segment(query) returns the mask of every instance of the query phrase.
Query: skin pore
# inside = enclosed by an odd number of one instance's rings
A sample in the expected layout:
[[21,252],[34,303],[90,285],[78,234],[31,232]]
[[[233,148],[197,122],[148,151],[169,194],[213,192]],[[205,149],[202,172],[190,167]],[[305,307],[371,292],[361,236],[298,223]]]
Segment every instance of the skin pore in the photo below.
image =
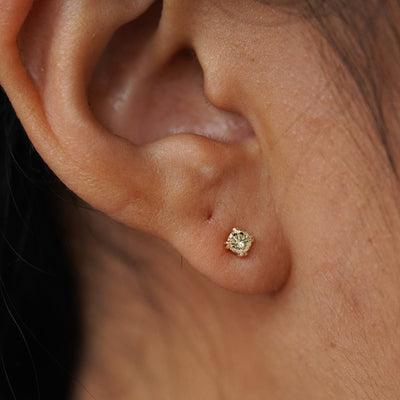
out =
[[[236,80],[235,91],[248,93],[245,99],[238,94],[233,105],[222,99],[220,108],[238,110],[246,103],[246,116],[268,149],[265,160],[271,177],[275,203],[290,239],[292,251],[291,275],[282,289],[273,295],[241,295],[218,288],[193,270],[185,259],[162,241],[127,229],[93,213],[84,211],[94,225],[92,232],[112,232],[113,253],[96,238],[88,240],[88,256],[80,270],[87,285],[82,292],[87,305],[84,315],[87,349],[83,356],[81,381],[90,393],[101,398],[148,398],[307,399],[392,397],[399,392],[399,368],[393,356],[400,350],[396,343],[399,283],[396,236],[399,232],[399,221],[391,185],[389,168],[380,160],[378,140],[370,143],[365,139],[366,133],[347,117],[328,78],[321,73],[318,45],[304,23],[254,4],[245,7],[232,1],[223,3],[224,9],[215,6],[204,10],[199,6],[191,20],[191,28],[200,37],[198,46],[206,53],[205,64],[219,54],[224,61],[212,78],[225,85],[223,74],[234,68]],[[175,54],[153,79],[155,92],[149,91],[145,76],[146,95],[138,95],[137,60],[147,40],[134,44],[139,32],[151,36],[159,12],[155,10],[138,23],[123,28],[113,39],[100,62],[88,94],[95,114],[109,129],[137,143],[154,140],[152,132],[175,132],[181,128],[193,131],[199,122],[199,131],[221,140],[226,126],[249,130],[236,114],[225,114],[207,103],[202,94],[202,72],[197,60],[184,52]],[[146,138],[135,137],[135,124],[145,124]],[[224,36],[229,45],[221,50],[211,38]],[[378,184],[375,168],[388,179]],[[79,397],[86,398],[85,390],[78,386]],[[257,24],[258,12],[263,12],[263,23]],[[235,132],[230,131],[227,137],[236,142]],[[155,118],[151,115],[167,115],[169,119]],[[184,99],[183,110],[179,109],[180,99]],[[390,216],[390,233],[385,215]],[[248,37],[253,38],[248,52]],[[196,118],[189,115],[195,108]]]
[[[308,20],[258,1],[172,0],[152,5],[147,1],[127,2],[125,7],[100,0],[95,11],[89,0],[79,3],[38,1],[18,34],[18,46],[25,67],[35,86],[26,83],[26,97],[22,100],[13,89],[21,76],[11,74],[12,56],[0,65],[0,78],[29,135],[43,157],[68,186],[96,210],[62,204],[67,240],[79,279],[83,332],[82,350],[73,399],[276,399],[396,399],[400,391],[400,358],[399,185],[377,133],[366,116],[369,112],[346,70]],[[256,243],[246,259],[237,258],[224,249],[224,241],[235,224],[255,235]],[[131,187],[132,205],[122,207],[114,195]],[[37,119],[33,120],[23,108],[28,101]],[[395,126],[394,116],[387,112],[388,126]],[[340,75],[342,87],[332,80]],[[76,31],[74,40],[62,42]],[[115,136],[125,139],[114,146]],[[122,150],[106,152],[107,146]]]

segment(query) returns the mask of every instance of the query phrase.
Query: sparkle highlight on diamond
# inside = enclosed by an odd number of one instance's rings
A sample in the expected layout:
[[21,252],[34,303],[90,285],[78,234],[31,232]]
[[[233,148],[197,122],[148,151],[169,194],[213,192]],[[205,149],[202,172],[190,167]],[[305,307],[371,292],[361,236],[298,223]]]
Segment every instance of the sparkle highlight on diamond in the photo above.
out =
[[247,256],[250,249],[254,241],[254,237],[246,231],[241,230],[237,228],[233,228],[232,232],[230,233],[226,242],[226,249],[230,250],[233,253],[241,257]]

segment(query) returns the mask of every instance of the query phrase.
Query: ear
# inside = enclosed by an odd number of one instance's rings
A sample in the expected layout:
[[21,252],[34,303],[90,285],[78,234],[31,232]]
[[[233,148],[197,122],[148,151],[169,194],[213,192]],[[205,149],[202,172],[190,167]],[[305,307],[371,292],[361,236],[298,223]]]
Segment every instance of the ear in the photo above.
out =
[[[285,240],[270,191],[269,175],[259,147],[259,140],[243,118],[207,103],[203,89],[203,74],[207,81],[207,70],[203,71],[193,53],[182,51],[193,41],[183,23],[192,9],[164,4],[164,9],[148,0],[90,1],[57,1],[3,0],[0,5],[0,80],[32,142],[43,158],[66,185],[89,204],[127,225],[160,237],[172,244],[196,269],[224,288],[245,293],[272,292],[280,288],[288,276],[289,258]],[[237,257],[225,248],[225,242],[233,227],[239,227],[251,233],[257,239],[247,257]],[[212,89],[214,94],[219,91],[216,85]]]

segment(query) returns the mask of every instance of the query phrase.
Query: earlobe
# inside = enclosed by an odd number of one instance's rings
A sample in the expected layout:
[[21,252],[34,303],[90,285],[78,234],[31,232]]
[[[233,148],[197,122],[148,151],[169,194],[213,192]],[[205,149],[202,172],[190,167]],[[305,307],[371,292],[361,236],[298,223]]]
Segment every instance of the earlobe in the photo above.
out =
[[[272,292],[279,289],[286,281],[290,266],[289,253],[270,190],[269,178],[255,137],[245,140],[218,141],[192,129],[184,106],[175,118],[186,118],[186,128],[180,134],[170,135],[171,119],[161,118],[162,108],[144,109],[141,122],[137,123],[138,115],[126,122],[126,114],[107,109],[107,101],[113,93],[128,93],[130,98],[158,100],[162,94],[157,90],[162,83],[165,99],[175,104],[179,98],[177,91],[182,90],[193,99],[190,112],[201,122],[217,111],[202,107],[198,96],[187,84],[180,85],[175,77],[184,77],[188,70],[184,68],[170,79],[180,65],[175,58],[177,43],[166,45],[165,35],[179,39],[179,29],[154,30],[154,34],[148,32],[149,45],[136,54],[137,74],[122,76],[118,92],[111,84],[100,107],[96,95],[96,63],[117,30],[130,21],[138,19],[150,6],[151,1],[130,2],[100,2],[95,8],[86,1],[35,2],[23,26],[20,12],[28,10],[30,1],[3,1],[0,25],[10,26],[1,42],[1,50],[8,55],[0,62],[0,79],[33,143],[44,159],[67,186],[89,204],[131,227],[151,233],[168,241],[198,270],[220,286],[243,293]],[[246,258],[237,257],[224,247],[230,231],[237,225],[250,232],[258,239]],[[128,38],[144,38],[139,23]],[[151,140],[134,140],[145,137],[149,126],[155,135]],[[127,87],[139,75],[141,83]],[[235,115],[217,114],[236,119]],[[91,105],[88,104],[88,87]],[[153,124],[155,119],[162,123]]]

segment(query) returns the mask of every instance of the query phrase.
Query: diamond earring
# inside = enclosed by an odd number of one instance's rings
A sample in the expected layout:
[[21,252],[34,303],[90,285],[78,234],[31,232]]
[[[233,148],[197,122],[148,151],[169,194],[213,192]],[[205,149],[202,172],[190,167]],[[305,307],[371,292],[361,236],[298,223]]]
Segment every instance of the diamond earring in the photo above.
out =
[[247,256],[247,254],[251,247],[254,241],[254,237],[246,231],[241,230],[237,228],[233,228],[232,232],[230,233],[226,242],[226,248],[235,254],[241,257]]

